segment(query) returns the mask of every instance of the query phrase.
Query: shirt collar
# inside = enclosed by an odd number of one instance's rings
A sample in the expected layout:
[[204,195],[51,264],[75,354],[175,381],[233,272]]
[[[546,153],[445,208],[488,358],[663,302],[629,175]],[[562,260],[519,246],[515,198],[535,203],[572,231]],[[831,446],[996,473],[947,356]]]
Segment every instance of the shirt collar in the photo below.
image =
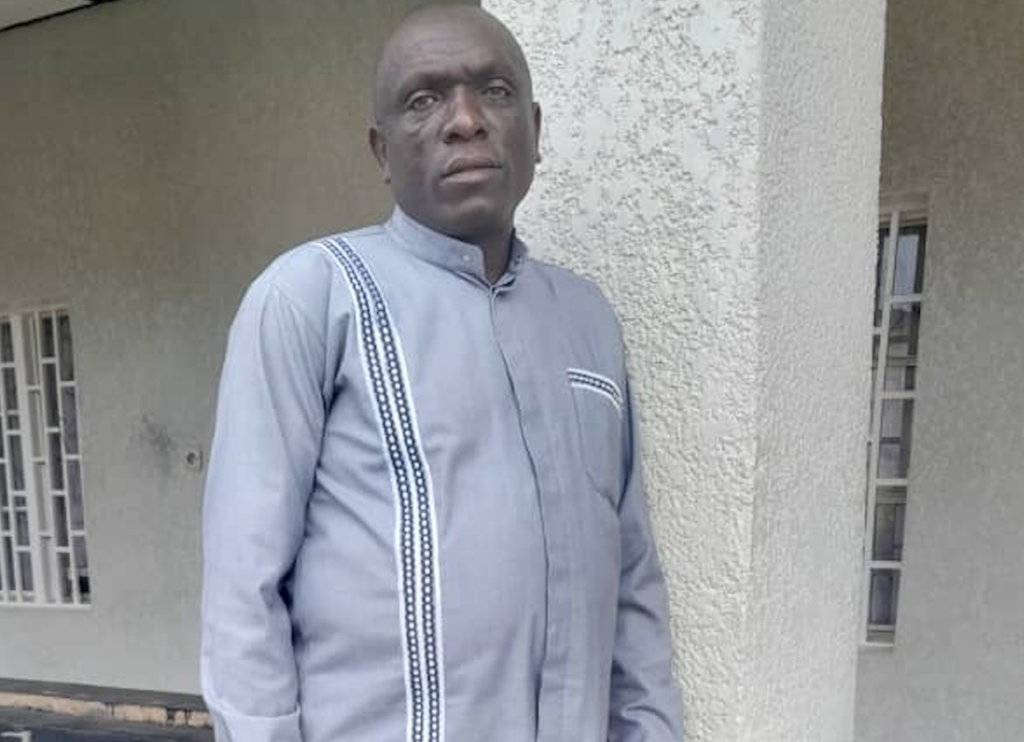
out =
[[[396,206],[391,216],[384,225],[385,231],[406,250],[424,261],[453,272],[469,275],[487,283],[482,248],[432,230],[413,219]],[[496,285],[510,281],[519,273],[526,261],[528,253],[526,245],[518,238],[513,229],[509,262],[505,273]]]

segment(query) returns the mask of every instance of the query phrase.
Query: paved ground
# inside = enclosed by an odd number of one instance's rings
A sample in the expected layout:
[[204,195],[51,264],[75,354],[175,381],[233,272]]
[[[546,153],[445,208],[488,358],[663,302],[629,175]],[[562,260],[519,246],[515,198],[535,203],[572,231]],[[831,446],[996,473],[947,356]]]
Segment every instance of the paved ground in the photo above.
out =
[[212,731],[136,724],[110,719],[87,717],[76,717],[14,709],[0,709],[0,742],[213,742]]

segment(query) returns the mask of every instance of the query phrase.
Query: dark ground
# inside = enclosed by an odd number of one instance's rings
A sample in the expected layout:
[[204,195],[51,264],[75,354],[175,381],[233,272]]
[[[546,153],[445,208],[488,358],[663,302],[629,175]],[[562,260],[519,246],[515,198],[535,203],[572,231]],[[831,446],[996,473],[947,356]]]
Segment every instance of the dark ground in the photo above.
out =
[[165,727],[125,722],[110,718],[78,717],[14,709],[0,709],[0,742],[213,742],[213,731],[173,727]]

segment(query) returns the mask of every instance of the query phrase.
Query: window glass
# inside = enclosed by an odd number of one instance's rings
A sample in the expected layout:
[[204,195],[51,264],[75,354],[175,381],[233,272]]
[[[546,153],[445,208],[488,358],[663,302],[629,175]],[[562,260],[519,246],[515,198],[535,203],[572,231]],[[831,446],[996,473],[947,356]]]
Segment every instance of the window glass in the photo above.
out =
[[878,626],[894,626],[896,622],[897,601],[899,585],[899,571],[890,569],[878,569],[871,572],[871,582],[869,616],[869,623]]
[[878,479],[901,479],[907,477],[910,463],[911,427],[913,416],[913,400],[883,400],[882,407],[881,433],[879,445]]
[[920,269],[919,256],[924,254],[921,249],[922,235],[916,228],[912,231],[906,232],[901,231],[896,254],[893,294],[897,296],[903,296],[920,293],[921,287],[922,271]]
[[0,362],[8,363],[13,361],[13,342],[11,326],[7,320],[0,322]]
[[874,540],[872,558],[881,561],[899,561],[902,557],[905,504],[889,503],[878,503],[876,507]]
[[67,314],[63,313],[58,315],[58,336],[60,367],[60,377],[62,381],[70,381],[74,379],[74,371],[72,351],[72,343],[70,321]]

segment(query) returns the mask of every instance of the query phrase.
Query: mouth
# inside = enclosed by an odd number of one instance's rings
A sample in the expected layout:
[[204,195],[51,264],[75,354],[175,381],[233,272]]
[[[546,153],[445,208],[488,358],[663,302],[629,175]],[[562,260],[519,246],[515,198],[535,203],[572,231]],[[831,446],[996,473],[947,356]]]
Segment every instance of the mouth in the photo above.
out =
[[447,178],[465,173],[478,171],[501,170],[501,164],[495,160],[487,157],[460,157],[453,160],[446,166],[442,172],[442,179]]

